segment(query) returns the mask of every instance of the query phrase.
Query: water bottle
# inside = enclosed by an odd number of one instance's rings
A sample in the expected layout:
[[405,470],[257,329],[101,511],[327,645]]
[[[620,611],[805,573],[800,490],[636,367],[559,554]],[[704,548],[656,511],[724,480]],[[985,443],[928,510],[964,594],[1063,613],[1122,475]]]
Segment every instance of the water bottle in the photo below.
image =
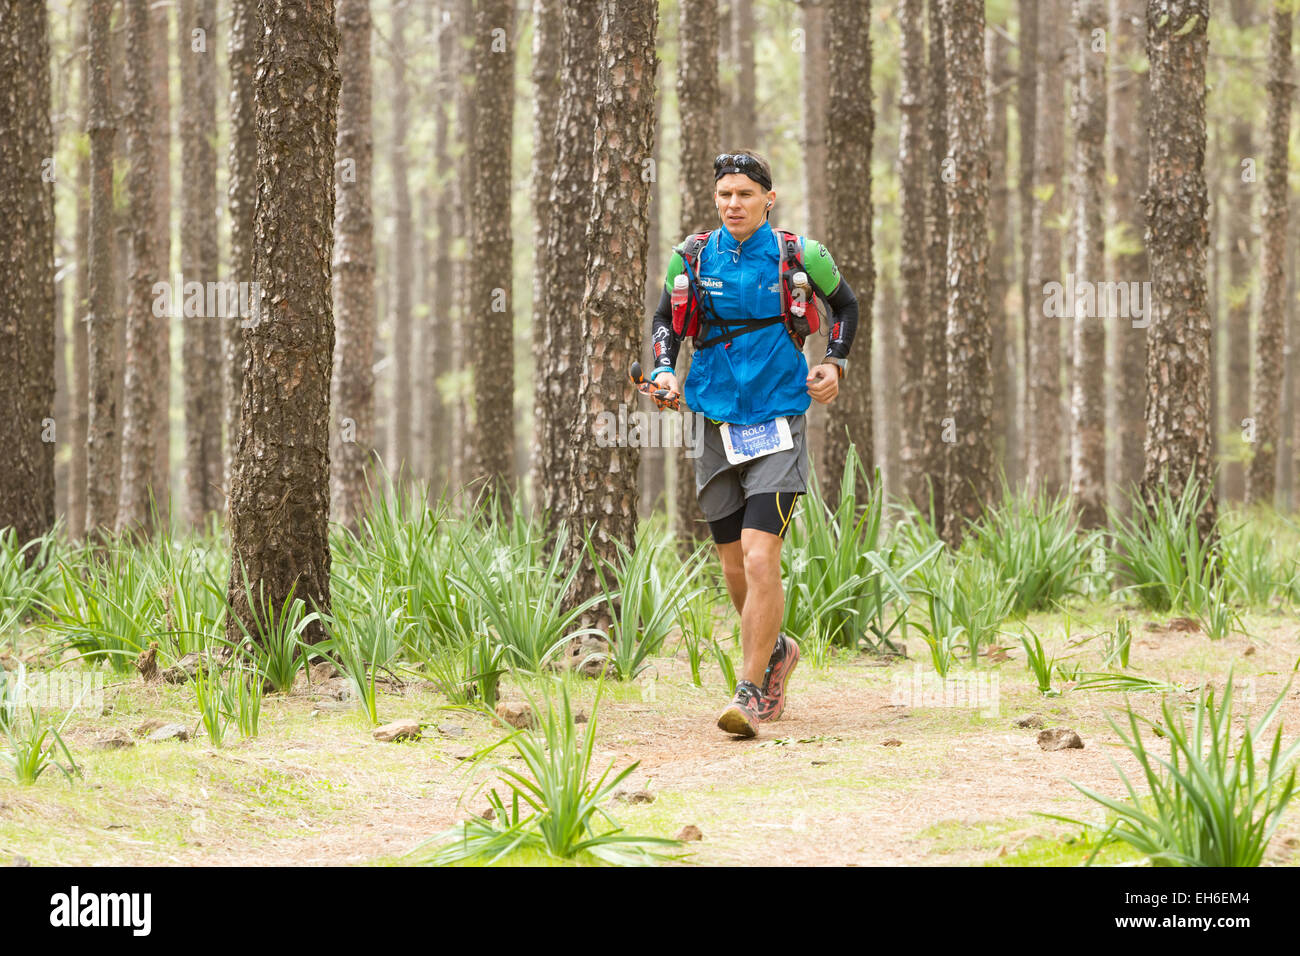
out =
[[688,277],[683,273],[675,278],[671,295],[671,303],[674,331],[678,334],[689,334],[684,328],[685,315],[688,298]]
[[794,315],[804,318],[811,295],[811,287],[806,272],[800,271],[794,274],[792,278],[793,288],[791,310]]

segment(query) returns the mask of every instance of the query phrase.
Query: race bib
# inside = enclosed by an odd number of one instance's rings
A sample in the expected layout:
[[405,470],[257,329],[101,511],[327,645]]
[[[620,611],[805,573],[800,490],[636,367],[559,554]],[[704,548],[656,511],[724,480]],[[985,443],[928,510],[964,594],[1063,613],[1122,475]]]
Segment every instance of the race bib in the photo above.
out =
[[728,462],[734,466],[769,454],[794,448],[787,417],[780,417],[772,421],[750,425],[721,424],[719,428]]

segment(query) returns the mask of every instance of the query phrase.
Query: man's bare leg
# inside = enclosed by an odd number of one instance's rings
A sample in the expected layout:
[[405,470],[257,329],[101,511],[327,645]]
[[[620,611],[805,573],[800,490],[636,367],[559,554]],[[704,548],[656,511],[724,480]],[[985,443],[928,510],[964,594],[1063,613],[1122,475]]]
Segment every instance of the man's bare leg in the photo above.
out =
[[738,540],[724,544],[716,544],[728,592],[738,614],[743,614],[747,591],[742,541]]
[[746,592],[741,612],[741,629],[744,660],[740,677],[761,687],[778,638],[785,602],[781,576],[780,556],[783,539],[778,535],[752,528],[744,528],[740,543],[742,552]]

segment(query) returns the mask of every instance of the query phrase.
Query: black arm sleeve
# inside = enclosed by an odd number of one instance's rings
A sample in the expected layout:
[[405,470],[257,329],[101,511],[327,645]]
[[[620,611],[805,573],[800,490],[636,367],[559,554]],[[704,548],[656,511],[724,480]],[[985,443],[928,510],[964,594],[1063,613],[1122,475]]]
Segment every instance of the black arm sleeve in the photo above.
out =
[[653,318],[652,327],[652,371],[661,368],[675,369],[675,364],[680,346],[681,338],[674,333],[672,326],[671,297],[665,288],[661,293],[661,298]]
[[830,327],[827,357],[847,358],[855,335],[858,322],[859,310],[857,298],[846,280],[842,277],[834,292],[826,301],[831,306]]

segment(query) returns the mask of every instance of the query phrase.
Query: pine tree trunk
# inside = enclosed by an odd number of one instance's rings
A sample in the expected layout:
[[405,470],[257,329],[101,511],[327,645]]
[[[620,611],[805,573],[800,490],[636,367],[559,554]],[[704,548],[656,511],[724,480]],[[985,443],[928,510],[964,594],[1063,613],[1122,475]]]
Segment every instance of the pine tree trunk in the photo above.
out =
[[444,401],[442,391],[444,379],[455,367],[452,363],[453,312],[459,290],[454,284],[452,250],[457,234],[453,231],[454,201],[454,166],[450,155],[451,117],[448,107],[455,99],[457,37],[451,0],[442,0],[437,9],[439,14],[437,27],[438,67],[433,107],[435,128],[434,171],[436,185],[436,242],[430,286],[429,306],[432,310],[432,386],[429,390],[428,464],[426,468],[434,495],[451,487],[451,456],[453,416],[452,405]]
[[[733,95],[732,108],[734,126],[733,130],[737,140],[735,144],[726,144],[726,148],[758,148],[759,134],[756,109],[757,93],[754,39],[756,33],[754,0],[732,0],[730,21],[732,58],[736,71],[736,81],[732,88]],[[681,5],[688,8],[693,5],[688,1]],[[691,16],[695,17],[696,11],[691,10]]]
[[946,336],[947,310],[947,255],[949,228],[944,164],[948,156],[948,134],[946,100],[945,21],[940,10],[940,0],[928,0],[929,50],[927,73],[929,80],[926,112],[927,176],[926,214],[926,304],[922,426],[924,430],[924,473],[936,529],[943,529],[944,485],[947,455],[946,420],[952,415],[948,399]]
[[[719,227],[719,219],[713,198],[712,162],[718,151],[720,116],[719,77],[712,54],[717,45],[718,22],[711,16],[716,8],[707,3],[695,7],[681,3],[678,30],[679,44],[677,90],[680,117],[679,194],[681,198],[680,219],[674,244],[689,235]],[[697,541],[708,539],[708,525],[699,509],[695,484],[695,459],[686,457],[686,448],[674,450],[676,466],[676,531],[679,551],[684,554],[693,550]],[[678,382],[684,384],[689,371],[693,343],[683,340],[678,359]]]
[[984,5],[982,0],[944,0],[947,94],[948,139],[955,177],[948,188],[947,355],[948,400],[956,438],[947,454],[943,539],[955,549],[964,537],[966,521],[976,519],[992,497],[996,481],[992,453],[992,426],[991,337],[988,293],[988,235],[989,171],[987,109],[984,85]]
[[[181,0],[180,19],[182,99],[181,127],[182,149],[182,194],[181,270],[186,284],[217,282],[219,269],[216,221],[216,155],[212,139],[215,128],[215,59],[216,55],[215,0]],[[205,304],[198,315],[186,314],[183,319],[184,400],[186,436],[185,492],[187,522],[201,528],[209,516],[222,510],[221,491],[224,474],[221,437],[222,418],[221,330],[224,323],[237,320],[209,315]]]
[[[255,97],[258,147],[258,193],[255,218],[255,274],[262,293],[256,323],[245,330],[248,354],[242,395],[241,426],[232,483],[230,508],[232,553],[227,637],[240,640],[239,619],[252,631],[249,603],[280,608],[291,589],[313,609],[330,609],[329,488],[329,398],[334,336],[330,295],[336,119],[339,86],[338,41],[332,0],[305,5],[299,0],[262,0]],[[305,639],[313,643],[324,635],[319,621],[306,628]],[[252,596],[245,592],[243,573],[254,588]]]
[[1018,40],[1018,65],[1017,116],[1019,150],[1017,191],[1018,213],[1020,311],[1016,413],[1016,436],[1014,456],[1008,456],[1008,479],[1017,486],[1025,474],[1028,448],[1028,367],[1032,324],[1031,309],[1040,306],[1039,296],[1030,292],[1030,271],[1033,249],[1034,175],[1036,152],[1038,66],[1038,0],[1018,0],[1019,35]]
[[[1111,205],[1109,219],[1118,229],[1118,248],[1110,249],[1110,280],[1140,285],[1150,279],[1144,237],[1145,226],[1141,200],[1147,182],[1147,74],[1133,69],[1132,64],[1142,56],[1146,0],[1112,0],[1112,21],[1110,49],[1112,63],[1108,116],[1108,137]],[[1145,379],[1147,344],[1146,322],[1130,308],[1131,316],[1109,318],[1108,346],[1113,377],[1112,398],[1107,414],[1107,430],[1113,441],[1113,468],[1108,464],[1111,504],[1124,514],[1128,511],[1131,490],[1140,484],[1143,468]]]
[[[1103,206],[1105,182],[1105,136],[1107,127],[1106,56],[1104,44],[1099,51],[1093,33],[1098,32],[1104,42],[1107,19],[1103,0],[1074,0],[1073,17],[1080,71],[1074,115],[1076,203],[1076,282],[1102,283],[1106,281]],[[1105,345],[1107,325],[1116,321],[1107,314],[1105,301],[1097,301],[1093,309],[1086,308],[1086,300],[1074,305],[1074,370],[1071,414],[1071,489],[1083,528],[1102,528],[1106,519]]]
[[927,320],[929,312],[926,245],[926,194],[930,161],[926,152],[926,76],[924,50],[923,0],[898,0],[898,17],[901,33],[899,73],[900,77],[899,119],[900,301],[898,322],[901,338],[898,412],[901,420],[900,492],[917,507],[924,507],[927,501],[925,445],[928,428],[924,417]]
[[474,320],[471,309],[469,258],[472,252],[472,210],[474,183],[480,173],[473,161],[475,98],[472,54],[475,32],[473,0],[448,0],[458,32],[456,104],[456,128],[462,147],[454,182],[455,236],[463,238],[454,270],[457,308],[451,339],[452,367],[468,379],[458,393],[453,409],[452,469],[454,473],[453,488],[462,489],[471,477],[474,444],[472,429],[472,382],[475,370],[470,354],[470,325]]
[[1013,445],[1017,432],[1014,426],[1014,389],[1016,367],[1013,343],[1006,305],[1011,272],[1013,251],[1009,226],[1009,189],[1007,179],[1008,136],[1007,105],[1014,76],[1008,64],[1008,42],[1001,30],[989,28],[985,37],[986,70],[989,84],[988,106],[989,160],[991,175],[989,202],[990,247],[989,288],[993,400],[992,409],[992,435],[995,469],[1000,476],[1005,474],[1014,455]]
[[1048,315],[1048,283],[1062,283],[1061,264],[1062,231],[1058,224],[1064,208],[1064,66],[1068,47],[1064,28],[1069,13],[1062,0],[1046,0],[1040,7],[1035,139],[1031,254],[1027,306],[1028,331],[1026,421],[1026,481],[1031,491],[1042,490],[1053,496],[1061,490],[1061,323],[1060,315]]
[[475,183],[472,217],[473,253],[470,265],[471,314],[480,330],[473,340],[488,346],[474,349],[470,357],[475,367],[476,463],[479,474],[487,478],[489,488],[504,494],[514,485],[514,371],[513,344],[512,239],[510,207],[515,33],[513,3],[509,0],[480,0],[476,5],[474,48],[475,106],[473,160],[478,173]]
[[[151,62],[154,108],[154,200],[159,268],[164,279],[171,279],[172,225],[170,79],[169,66],[173,47],[170,28],[171,10],[168,4],[155,3],[151,8],[153,51]],[[170,340],[173,319],[169,318],[154,325],[155,336],[150,345],[153,353],[156,421],[154,433],[154,461],[151,482],[155,490],[158,518],[162,527],[170,527],[172,513],[170,440],[171,364]],[[251,267],[247,275],[251,280]]]
[[164,497],[162,491],[151,486],[155,462],[156,392],[154,385],[158,377],[153,346],[157,326],[171,321],[168,316],[154,317],[154,284],[162,277],[157,238],[153,137],[154,128],[151,23],[148,0],[126,0],[126,46],[125,71],[128,105],[126,115],[129,168],[127,183],[130,202],[130,245],[122,438],[122,467],[117,520],[118,532],[149,527],[152,522],[151,499]]
[[335,175],[335,204],[332,294],[336,323],[331,392],[331,509],[335,520],[356,531],[367,506],[367,474],[374,448],[374,388],[373,355],[375,326],[373,218],[372,210],[373,152],[371,130],[371,31],[370,0],[339,0],[338,9],[340,88]]
[[617,560],[619,544],[631,548],[636,533],[638,448],[603,440],[627,395],[626,374],[627,357],[637,353],[641,331],[638,315],[646,279],[646,248],[650,187],[639,171],[653,152],[657,0],[603,0],[607,29],[602,31],[599,45],[600,69],[595,95],[597,117],[592,178],[597,185],[588,213],[586,284],[581,309],[587,323],[577,396],[578,416],[571,474],[571,486],[568,493],[569,561],[582,561],[570,595],[578,599],[598,592],[599,586],[590,559],[582,553],[584,533],[591,532],[591,549],[598,560]]
[[[660,130],[663,97],[659,79],[659,64],[661,60],[657,54],[652,166],[653,174],[650,179],[649,222],[647,253],[647,272],[643,332],[643,343],[651,340],[653,314],[659,302],[665,268],[660,221],[662,217],[662,200],[658,173],[661,159],[661,143]],[[638,478],[639,490],[639,513],[648,515],[658,506],[666,490],[667,459],[662,442],[643,447]],[[642,366],[651,367],[647,358]]]
[[54,155],[51,103],[49,27],[44,3],[6,3],[0,34],[0,152],[0,262],[5,264],[0,293],[0,422],[4,422],[8,438],[0,480],[0,530],[12,527],[20,544],[47,533],[55,523],[54,454],[57,422],[52,419],[55,393],[54,174],[48,163]]
[[407,137],[409,92],[406,71],[407,50],[404,39],[408,9],[407,0],[391,0],[390,59],[393,69],[391,94],[392,136],[389,155],[394,225],[393,237],[392,278],[394,285],[392,312],[393,331],[392,346],[393,369],[392,424],[388,454],[389,466],[395,477],[402,473],[409,479],[414,460],[412,452],[412,384],[411,365],[414,340],[412,324],[413,226],[407,167]]
[[[542,253],[552,229],[553,210],[550,201],[557,156],[557,124],[563,85],[560,69],[564,51],[564,25],[562,5],[558,0],[533,0],[533,20],[532,81],[534,86],[533,135],[534,150],[531,178],[534,262],[533,273],[533,353],[541,359],[545,355],[547,331],[545,318],[548,314],[548,288],[547,275],[555,266],[555,260]],[[535,380],[533,417],[536,429],[540,432],[547,420],[553,420],[554,409],[548,407],[547,385],[540,371]],[[530,467],[534,504],[540,504],[544,495],[542,484],[547,480],[540,445],[536,445]]]
[[[1210,327],[1205,272],[1208,245],[1207,196],[1204,169],[1208,0],[1147,0],[1147,55],[1150,66],[1151,124],[1148,190],[1145,199],[1152,284],[1152,319],[1148,334],[1145,468],[1141,494],[1152,505],[1164,491],[1180,496],[1189,482],[1195,481],[1203,493],[1211,490],[1212,466],[1210,443]],[[1211,536],[1217,507],[1211,493],[1196,523],[1205,538]]]
[[117,371],[120,365],[114,305],[113,220],[113,155],[116,127],[112,109],[110,16],[112,0],[91,0],[89,30],[89,107],[87,125],[90,142],[90,213],[88,229],[89,287],[87,320],[89,393],[87,433],[87,489],[86,534],[112,530],[115,525],[120,459],[119,455]]
[[[76,261],[76,283],[74,291],[72,337],[71,415],[68,439],[71,453],[67,520],[70,537],[75,540],[82,538],[86,528],[87,480],[88,369],[89,257],[88,249],[90,166],[88,153],[83,152],[78,159],[76,174],[76,233],[74,241],[74,253]],[[83,5],[77,28],[78,69],[81,128],[88,129],[89,103],[88,8]]]
[[[804,46],[800,61],[803,90],[802,120],[804,145],[802,154],[805,197],[805,236],[825,239],[828,199],[826,188],[827,154],[827,120],[829,80],[828,69],[828,36],[826,24],[828,0],[799,0]],[[805,430],[809,461],[816,462],[821,460],[825,443],[827,407],[813,402],[806,415]],[[811,368],[823,357],[825,338],[811,336],[805,342],[804,355]]]
[[[230,281],[251,283],[254,264],[254,237],[253,228],[257,190],[256,169],[257,162],[255,89],[258,19],[257,0],[233,0],[229,46],[230,94],[230,134],[227,196],[230,220]],[[240,320],[223,322],[223,401],[225,433],[231,448],[240,432],[243,371],[246,358],[244,344],[244,316]],[[225,457],[225,488],[229,491],[233,454]]]
[[[716,16],[716,34],[717,38],[715,62],[718,70],[718,86],[721,107],[719,121],[719,142],[723,145],[720,151],[739,149],[752,144],[742,143],[738,134],[734,104],[736,97],[737,70],[735,60],[733,22],[736,0],[718,0],[714,9]],[[682,16],[688,16],[682,12],[683,0],[677,0],[679,18],[677,39],[680,45],[685,40],[680,36]],[[702,14],[697,10],[693,10],[692,14]],[[691,498],[695,494],[692,487]]]
[[[871,400],[872,337],[875,282],[872,241],[871,168],[874,123],[871,96],[870,4],[861,0],[832,0],[829,13],[835,27],[830,36],[829,77],[829,115],[836,119],[828,128],[827,194],[836,197],[827,221],[827,242],[845,280],[855,292],[859,305],[858,334],[853,341],[853,366],[840,383],[838,397],[828,408],[825,443],[818,470],[824,481],[836,488],[848,461],[850,445],[854,446],[868,477],[874,464]],[[860,497],[865,498],[865,488],[859,488]]]
[[1269,30],[1269,108],[1263,231],[1262,282],[1262,305],[1256,345],[1256,374],[1251,411],[1256,420],[1256,442],[1246,481],[1247,504],[1273,504],[1276,468],[1281,435],[1279,413],[1282,402],[1283,363],[1287,348],[1284,269],[1288,230],[1288,151],[1291,101],[1296,92],[1292,78],[1291,11],[1274,0]]

